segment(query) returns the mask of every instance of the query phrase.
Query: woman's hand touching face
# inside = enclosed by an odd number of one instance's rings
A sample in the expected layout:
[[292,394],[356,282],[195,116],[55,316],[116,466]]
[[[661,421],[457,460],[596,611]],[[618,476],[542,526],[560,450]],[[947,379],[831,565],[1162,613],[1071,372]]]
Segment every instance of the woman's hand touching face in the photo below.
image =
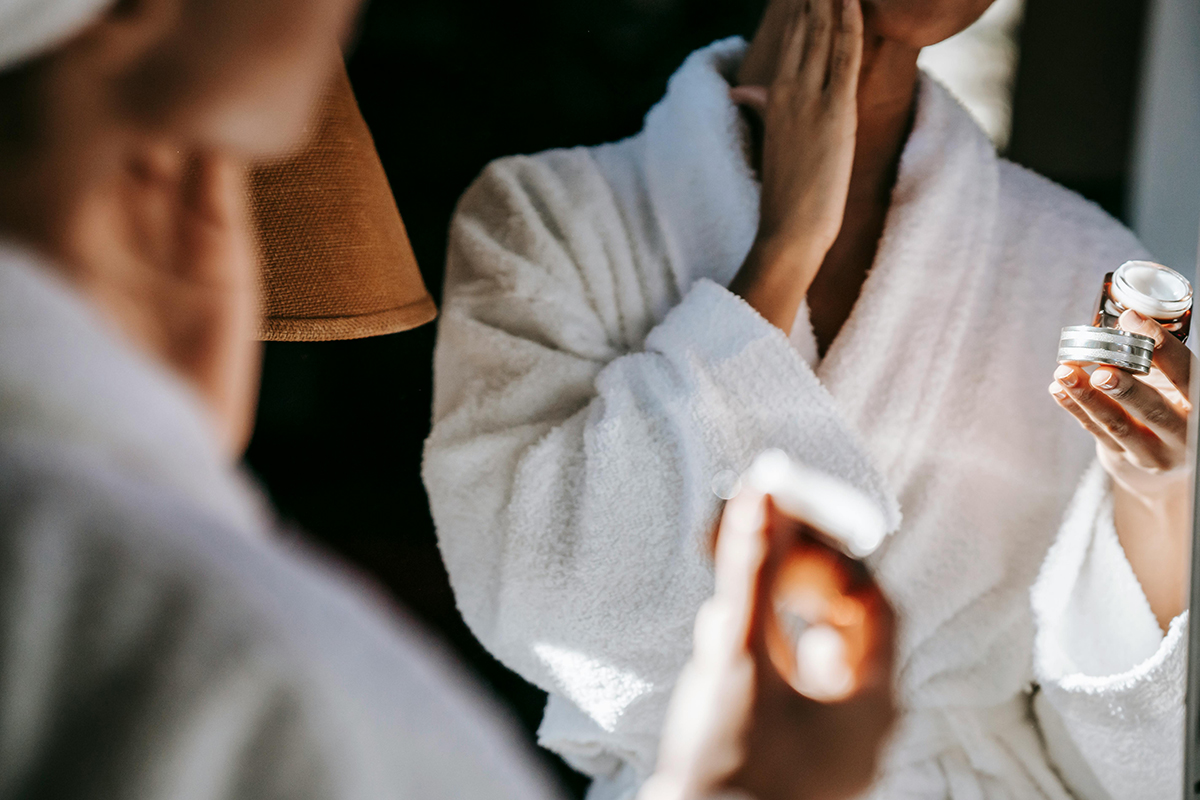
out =
[[790,15],[771,86],[738,86],[731,90],[731,98],[761,116],[764,126],[761,173],[762,187],[759,227],[754,246],[730,287],[774,324],[788,332],[803,299],[842,226],[854,156],[857,126],[856,92],[862,57],[863,23],[859,0],[792,0],[782,12]]
[[1100,366],[1089,376],[1081,367],[1061,365],[1049,389],[1059,405],[1075,417],[1096,440],[1098,458],[1114,482],[1114,516],[1120,540],[1163,628],[1182,610],[1190,524],[1192,481],[1189,467],[1188,428],[1190,379],[1194,358],[1189,349],[1155,322],[1128,310],[1120,318],[1121,329],[1155,338],[1152,374],[1141,379],[1114,367]]

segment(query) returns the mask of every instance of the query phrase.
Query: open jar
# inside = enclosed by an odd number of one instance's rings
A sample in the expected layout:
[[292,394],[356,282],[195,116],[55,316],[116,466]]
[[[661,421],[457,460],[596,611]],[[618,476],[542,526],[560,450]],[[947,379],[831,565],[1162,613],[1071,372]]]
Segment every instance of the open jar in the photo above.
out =
[[1125,310],[1132,310],[1159,323],[1163,328],[1181,341],[1186,341],[1190,330],[1193,291],[1190,282],[1181,274],[1165,266],[1147,261],[1128,261],[1106,276],[1091,326],[1070,326],[1062,329],[1058,354],[1059,364],[1115,366],[1135,374],[1144,375],[1150,372],[1155,344],[1151,337],[1119,329],[1119,317]]
[[1186,341],[1190,330],[1193,292],[1191,284],[1183,275],[1165,266],[1147,261],[1130,261],[1123,264],[1115,271],[1106,275],[1093,323],[1096,327],[1117,328],[1120,314],[1131,309],[1144,316],[1153,319],[1180,341]]
[[862,682],[871,649],[878,646],[884,599],[863,561],[882,544],[887,533],[886,521],[873,501],[842,480],[794,462],[778,449],[760,454],[741,482],[770,497],[773,510],[768,537],[771,554],[764,576],[770,587],[771,610],[764,629],[767,654],[780,675],[801,694],[824,703],[846,699]]

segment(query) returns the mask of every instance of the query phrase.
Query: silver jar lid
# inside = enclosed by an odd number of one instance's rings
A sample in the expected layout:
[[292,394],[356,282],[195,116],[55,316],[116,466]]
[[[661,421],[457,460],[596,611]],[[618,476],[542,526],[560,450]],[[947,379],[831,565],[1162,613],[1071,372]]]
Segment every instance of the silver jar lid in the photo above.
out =
[[1085,326],[1069,326],[1062,329],[1058,354],[1058,364],[1097,364],[1117,367],[1135,374],[1145,375],[1150,372],[1155,344],[1153,338],[1116,329]]

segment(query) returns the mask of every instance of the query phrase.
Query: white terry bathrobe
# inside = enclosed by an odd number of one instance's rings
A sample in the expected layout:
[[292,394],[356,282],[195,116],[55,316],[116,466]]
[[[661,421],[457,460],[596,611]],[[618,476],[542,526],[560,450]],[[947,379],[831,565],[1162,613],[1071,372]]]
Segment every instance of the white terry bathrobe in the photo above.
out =
[[[745,132],[727,87],[746,44],[733,38],[698,51],[678,71],[639,135],[617,143],[503,159],[489,166],[463,198],[452,228],[445,300],[435,364],[435,425],[426,447],[424,474],[444,556],[462,613],[477,636],[501,661],[552,694],[540,732],[542,742],[596,778],[592,798],[628,798],[652,768],[668,695],[690,649],[694,613],[713,588],[705,542],[722,506],[713,489],[770,446],[852,482],[878,502],[896,531],[871,564],[902,617],[897,679],[906,711],[876,792],[884,798],[1068,798],[1031,715],[1035,624],[1028,595],[1073,492],[1093,455],[1091,440],[1048,397],[1060,326],[1086,322],[1104,271],[1143,252],[1130,234],[1092,204],[1001,158],[966,113],[934,80],[922,78],[915,126],[905,150],[878,256],[850,318],[819,364],[806,311],[790,339],[727,290],[755,235],[759,189],[745,156]],[[1101,713],[1119,696],[1104,689],[1070,696],[1082,714]],[[1125,745],[1121,728],[1107,738],[1079,736],[1084,758]],[[1080,715],[1053,718],[1072,735]]]
[[387,609],[373,591],[279,526],[257,492],[221,453],[201,399],[169,369],[148,359],[38,257],[0,240],[0,798],[187,800],[460,800],[550,800],[557,795],[493,704],[412,621]]
[[1181,789],[1189,611],[1182,612],[1163,634],[1119,542],[1114,524],[1110,482],[1098,463],[1092,466],[1078,490],[1031,595],[1038,629],[1035,644],[1035,676],[1043,690],[1035,697],[1035,706],[1046,733],[1047,749],[1080,800],[1179,797]]

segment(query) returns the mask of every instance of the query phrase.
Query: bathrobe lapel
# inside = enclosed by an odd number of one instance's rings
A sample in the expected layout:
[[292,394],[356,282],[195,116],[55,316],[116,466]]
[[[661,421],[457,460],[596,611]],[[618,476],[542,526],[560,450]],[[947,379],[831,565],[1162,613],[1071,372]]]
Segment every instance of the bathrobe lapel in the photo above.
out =
[[[912,465],[905,460],[906,444],[938,423],[932,395],[952,391],[950,368],[969,322],[972,298],[984,273],[998,191],[996,155],[989,141],[942,86],[922,75],[915,126],[902,157],[898,179],[876,259],[849,319],[815,372],[825,390],[804,401],[828,404],[857,436],[845,445],[866,451],[894,489],[903,487]],[[711,69],[680,69],[673,77],[666,97],[648,114],[645,131],[645,180],[663,245],[680,297],[700,277],[728,285],[746,256],[757,230],[760,186],[747,160],[747,130],[737,108],[728,100],[728,79],[743,54],[741,39],[731,39],[691,56],[709,60]],[[792,339],[802,353],[811,334],[806,320],[799,320]]]
[[939,423],[938,412],[947,405],[940,400],[956,390],[952,372],[960,351],[968,344],[972,310],[978,307],[982,286],[989,278],[988,265],[998,198],[998,160],[990,142],[945,89],[927,76],[922,77],[915,126],[901,159],[899,173],[876,259],[848,320],[816,371],[847,422],[860,433],[876,463],[899,492],[908,483],[914,461],[923,449],[914,444],[928,440]]
[[[646,188],[669,267],[674,276],[679,298],[700,278],[708,278],[726,287],[732,280],[752,245],[757,230],[760,186],[749,163],[746,148],[748,131],[738,108],[729,100],[729,79],[743,56],[746,43],[738,36],[693,53],[671,79],[665,97],[648,113],[642,135],[646,149],[644,165]],[[695,62],[707,62],[707,67],[699,67]]]

